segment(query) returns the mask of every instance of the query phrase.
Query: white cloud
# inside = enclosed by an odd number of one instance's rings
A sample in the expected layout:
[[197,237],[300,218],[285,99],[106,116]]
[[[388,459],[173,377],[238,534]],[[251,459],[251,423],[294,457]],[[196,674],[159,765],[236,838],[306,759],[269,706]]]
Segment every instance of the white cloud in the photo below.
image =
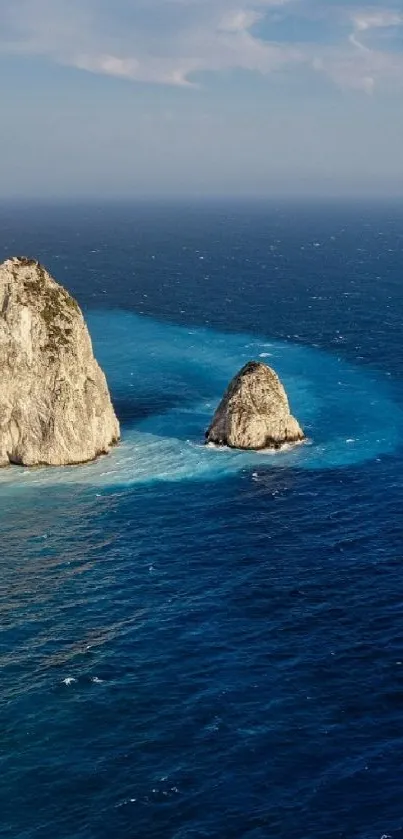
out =
[[384,10],[386,11],[377,11],[357,12],[352,14],[352,20],[355,27],[358,31],[366,31],[372,29],[394,27],[403,24],[403,15],[390,11]]
[[[303,43],[269,40],[271,13],[285,14],[292,23],[293,15],[310,14],[316,7],[325,15],[334,16],[335,29],[340,6],[330,1],[324,10],[322,0],[197,0],[37,0],[36,0],[0,0],[0,49],[44,56],[56,62],[88,71],[134,80],[183,86],[192,84],[199,73],[240,68],[265,74],[305,67],[309,71],[315,70],[331,78],[336,84],[371,93],[379,84],[398,85],[403,83],[403,52],[389,52],[372,41],[377,31],[403,24],[403,15],[386,9],[343,7],[343,21],[339,17],[340,39],[339,44]],[[259,24],[266,16],[265,39],[258,36]],[[347,40],[344,34],[346,21],[351,23],[353,29]]]
[[220,27],[221,31],[233,32],[246,31],[248,30],[263,17],[263,13],[250,10],[239,10],[224,14]]

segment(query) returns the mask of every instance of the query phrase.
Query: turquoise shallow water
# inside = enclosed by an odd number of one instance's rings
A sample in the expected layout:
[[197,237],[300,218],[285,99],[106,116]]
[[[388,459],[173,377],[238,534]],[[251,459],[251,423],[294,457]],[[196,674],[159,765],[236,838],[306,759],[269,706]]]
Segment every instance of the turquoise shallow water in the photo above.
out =
[[[160,322],[125,311],[99,312],[87,314],[96,354],[106,372],[115,403],[124,417],[122,444],[107,458],[83,467],[68,469],[9,469],[0,473],[0,482],[17,487],[72,482],[107,486],[132,485],[144,482],[202,479],[211,480],[254,467],[294,467],[304,469],[334,468],[361,463],[395,451],[401,440],[403,417],[401,409],[393,400],[392,389],[382,376],[347,363],[337,354],[288,342],[270,341],[255,335],[223,333],[204,328],[191,328]],[[203,437],[220,398],[231,377],[247,360],[262,360],[274,367],[284,383],[294,412],[303,426],[308,438],[308,443],[279,453],[243,453],[204,446]]]
[[[103,207],[0,207],[0,250],[38,256],[75,295],[86,311],[98,358],[106,370],[123,433],[122,445],[93,465],[61,470],[11,468],[0,472],[0,667],[0,836],[12,839],[319,839],[399,839],[403,832],[401,781],[403,742],[402,410],[403,216],[399,206],[115,206]],[[205,448],[202,435],[229,379],[244,362],[255,357],[274,365],[285,382],[293,410],[309,434],[309,444],[276,454],[250,454]]]

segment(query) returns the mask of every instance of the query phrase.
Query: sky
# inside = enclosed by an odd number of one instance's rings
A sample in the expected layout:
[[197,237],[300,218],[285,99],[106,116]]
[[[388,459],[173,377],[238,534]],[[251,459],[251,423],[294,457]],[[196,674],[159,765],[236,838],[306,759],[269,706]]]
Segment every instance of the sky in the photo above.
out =
[[403,1],[327,0],[0,0],[0,198],[113,198],[207,196],[403,195]]

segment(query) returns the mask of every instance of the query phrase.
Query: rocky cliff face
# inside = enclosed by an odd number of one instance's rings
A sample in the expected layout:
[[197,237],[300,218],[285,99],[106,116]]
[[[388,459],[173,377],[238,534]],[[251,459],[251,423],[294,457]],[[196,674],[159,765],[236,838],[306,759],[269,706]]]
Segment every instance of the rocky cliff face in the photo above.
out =
[[29,466],[38,465],[63,465],[80,463],[91,460],[108,451],[120,437],[119,424],[112,406],[105,377],[94,357],[90,337],[79,306],[63,287],[57,284],[39,263],[26,258],[13,258],[0,265],[0,467],[13,463]]
[[206,435],[206,442],[229,446],[233,448],[257,450],[267,448],[277,448],[286,443],[295,443],[304,439],[304,434],[296,419],[291,415],[287,396],[283,386],[275,372],[265,364],[256,362],[248,362],[232,380],[217,409]]

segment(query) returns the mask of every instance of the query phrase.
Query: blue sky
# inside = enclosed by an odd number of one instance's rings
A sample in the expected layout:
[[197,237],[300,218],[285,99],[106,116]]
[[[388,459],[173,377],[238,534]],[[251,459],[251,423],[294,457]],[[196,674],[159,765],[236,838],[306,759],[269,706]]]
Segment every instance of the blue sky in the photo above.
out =
[[43,197],[169,195],[402,194],[403,188],[403,3],[326,0],[0,0],[0,93],[3,105],[0,129],[0,180],[3,196]]

